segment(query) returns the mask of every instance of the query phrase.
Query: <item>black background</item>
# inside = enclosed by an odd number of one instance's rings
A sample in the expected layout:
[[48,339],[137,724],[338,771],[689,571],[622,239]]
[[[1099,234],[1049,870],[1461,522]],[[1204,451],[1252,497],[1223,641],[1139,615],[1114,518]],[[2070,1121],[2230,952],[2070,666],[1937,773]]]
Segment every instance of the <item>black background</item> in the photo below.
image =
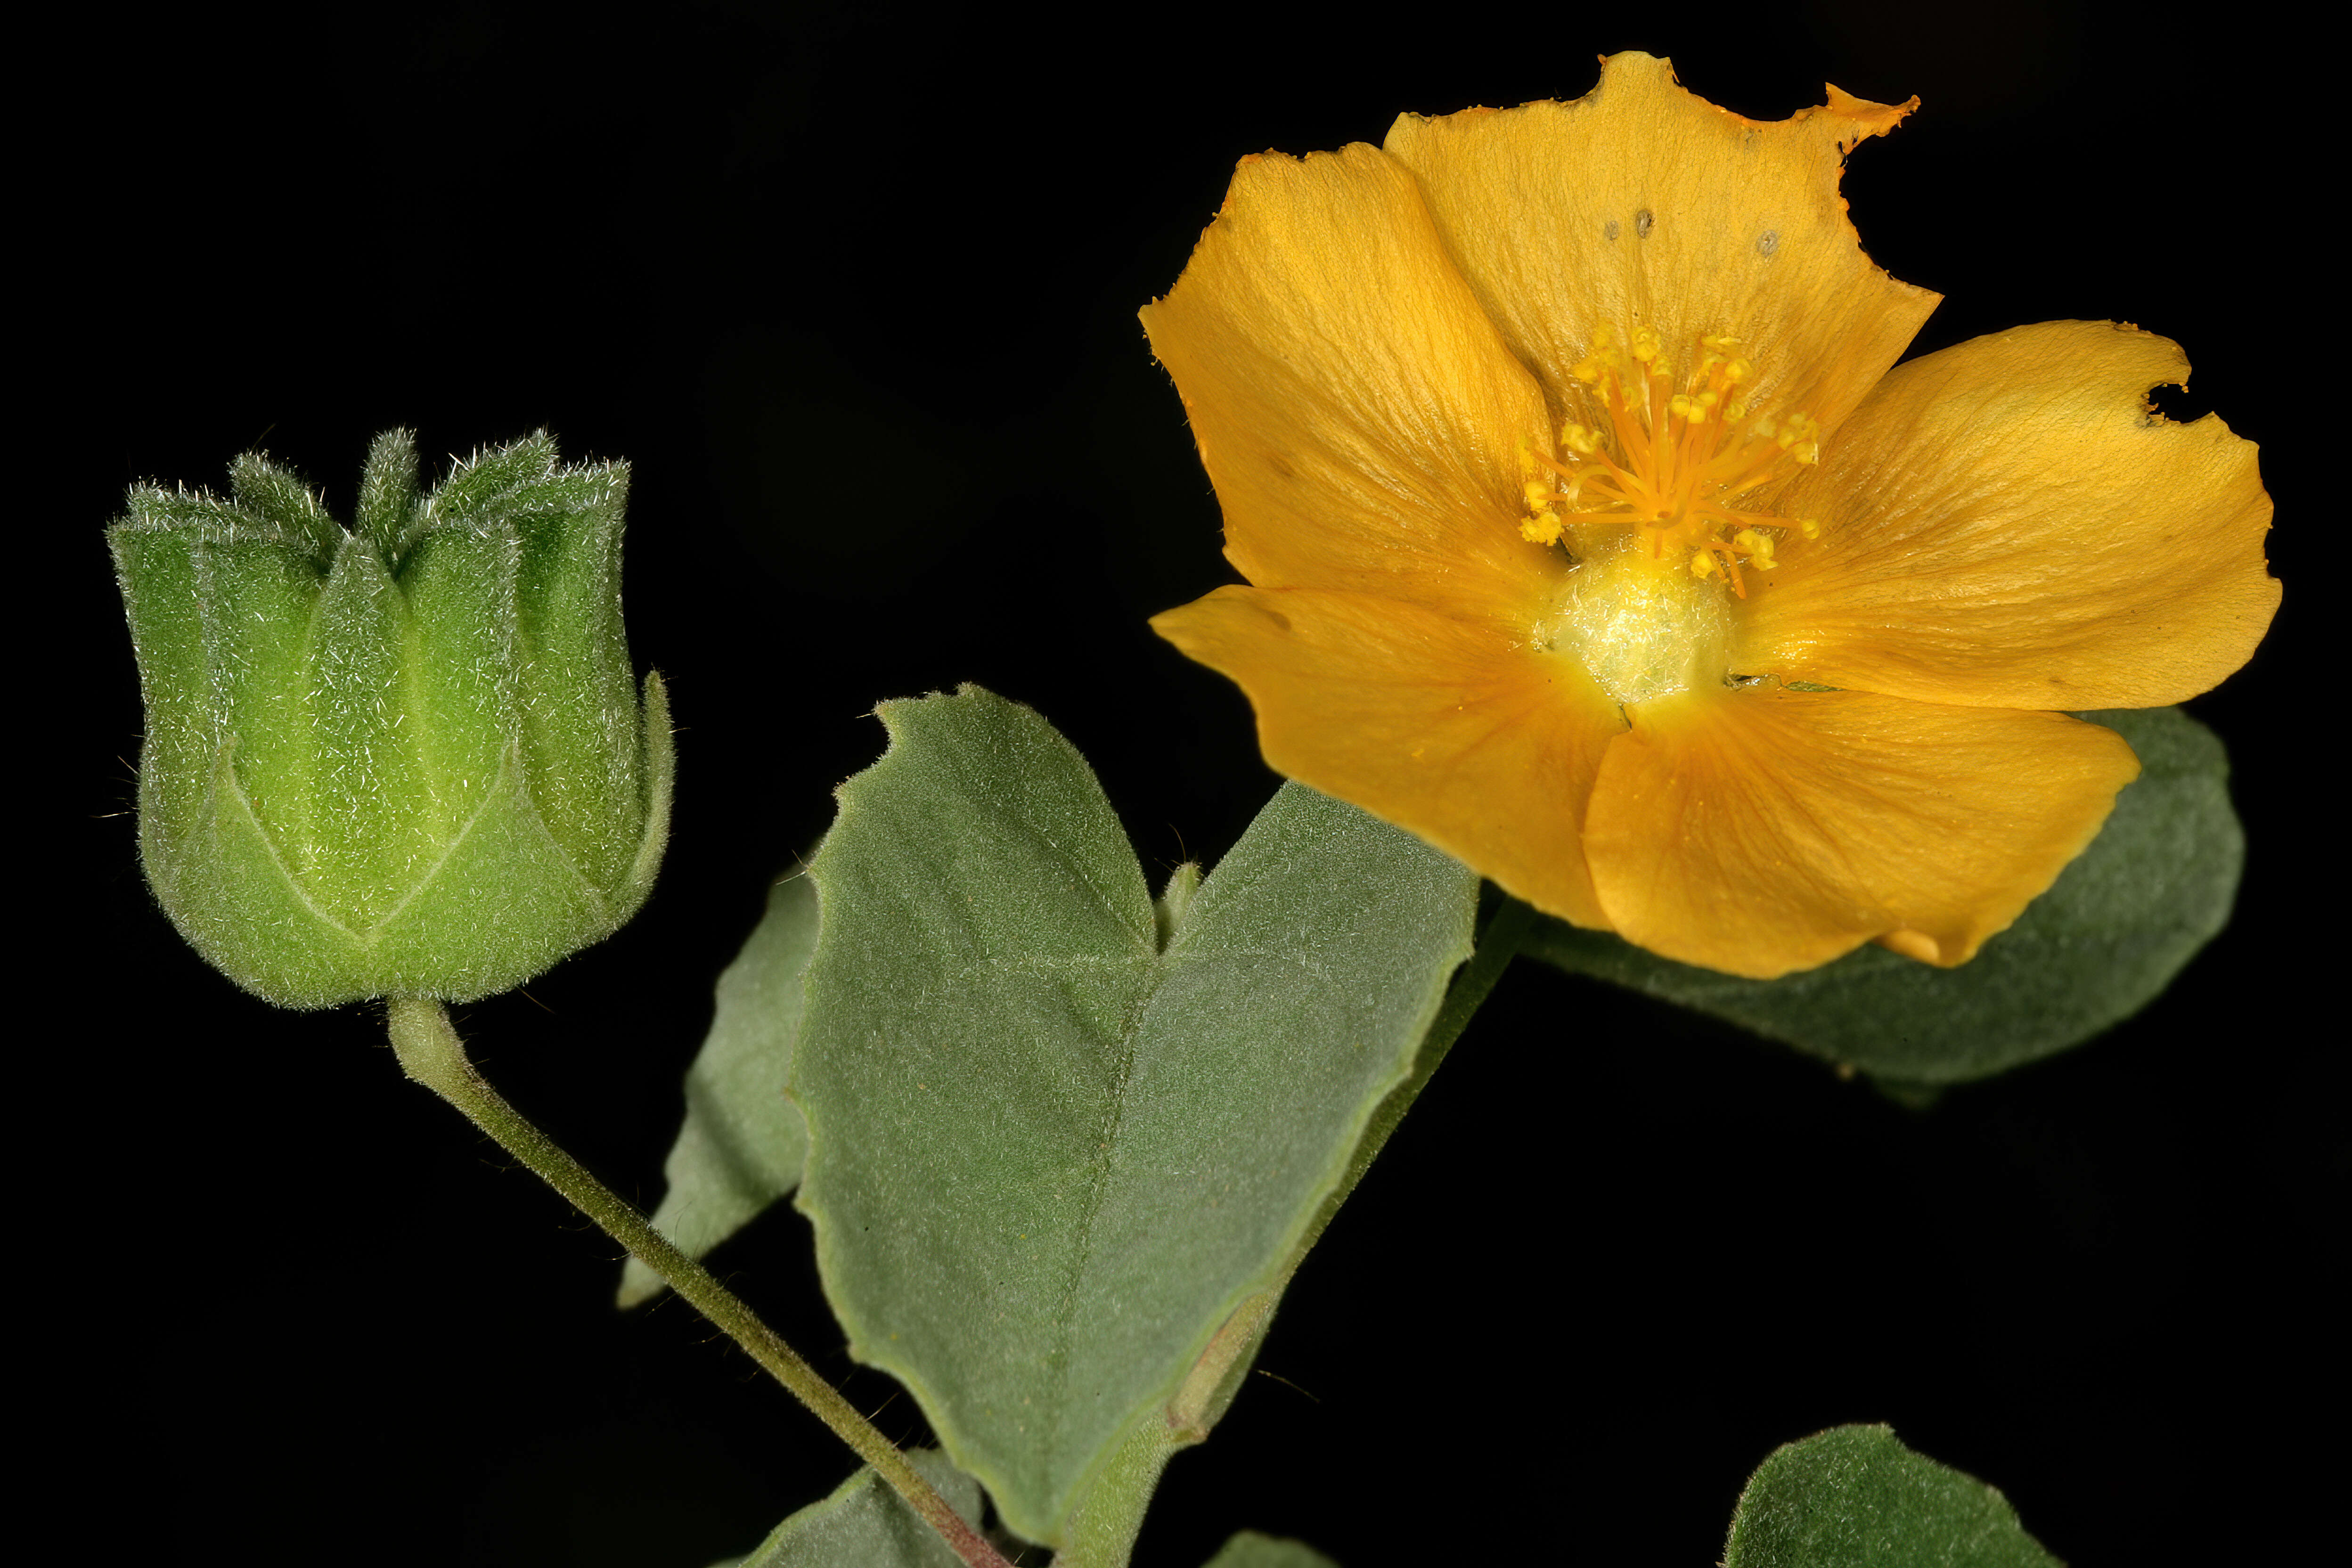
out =
[[[1993,3],[1889,22],[1867,4],[1650,9],[1643,21],[1435,6],[1383,19],[1329,6],[1053,24],[984,6],[676,5],[627,10],[435,4],[287,20],[90,21],[26,52],[17,209],[41,283],[25,296],[38,560],[20,577],[19,759],[44,756],[30,870],[44,913],[19,970],[20,1297],[53,1464],[121,1500],[77,1517],[90,1555],[178,1552],[230,1562],[694,1567],[748,1546],[852,1468],[834,1439],[676,1304],[616,1315],[614,1248],[396,1071],[369,1008],[293,1016],[241,995],[178,942],[140,881],[131,806],[139,699],[99,530],[137,479],[217,485],[233,454],[262,446],[348,506],[369,436],[407,423],[436,457],[550,426],[567,454],[634,462],[628,593],[634,649],[671,680],[681,748],[678,828],[658,891],[620,936],[460,1020],[488,1074],[593,1167],[650,1206],[716,973],[882,737],[871,704],[973,680],[1040,709],[1095,763],[1150,873],[1226,848],[1271,788],[1238,693],[1153,637],[1144,618],[1232,579],[1180,409],[1133,317],[1174,280],[1240,153],[1379,141],[1393,113],[1581,94],[1606,50],[1667,53],[1696,92],[1759,119],[1820,101],[1821,81],[1923,110],[1856,156],[1845,187],[1874,260],[1948,296],[1921,348],[2042,318],[2121,318],[2182,341],[2198,368],[2174,415],[2217,410],[2263,447],[2287,605],[2252,666],[2191,708],[2226,739],[2252,846],[2237,921],[2151,1012],[2084,1049],[1910,1113],[1791,1054],[1667,1009],[1524,965],[1509,977],[1292,1289],[1250,1386],[1213,1440],[1173,1462],[1136,1563],[1191,1568],[1241,1526],[1300,1535],[1343,1562],[1714,1563],[1742,1479],[1780,1442],[1864,1419],[1999,1486],[2070,1563],[2287,1563],[2340,1492],[2342,1378],[2328,1268],[2344,1239],[2341,1072],[2320,941],[2341,816],[2317,800],[2339,696],[2316,470],[2340,448],[2341,348],[2301,153],[2319,137],[2317,68],[2259,5],[2187,33],[2132,10]],[[846,1362],[795,1214],[774,1212],[715,1257],[724,1274],[900,1439],[921,1436],[912,1403]]]

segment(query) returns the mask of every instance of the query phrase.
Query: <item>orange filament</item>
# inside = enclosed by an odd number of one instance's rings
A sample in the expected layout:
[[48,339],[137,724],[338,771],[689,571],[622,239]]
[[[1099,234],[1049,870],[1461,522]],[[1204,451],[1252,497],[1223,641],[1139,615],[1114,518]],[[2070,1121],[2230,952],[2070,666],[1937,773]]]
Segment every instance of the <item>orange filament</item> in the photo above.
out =
[[1602,416],[1598,428],[1570,420],[1559,431],[1557,459],[1532,440],[1521,443],[1529,475],[1524,492],[1530,511],[1519,531],[1531,542],[1551,544],[1574,526],[1637,525],[1655,560],[1686,557],[1690,573],[1702,579],[1721,576],[1737,595],[1745,598],[1744,566],[1768,572],[1776,566],[1775,550],[1790,535],[1817,538],[1820,522],[1742,509],[1743,497],[1785,479],[1819,459],[1819,424],[1800,412],[1776,417],[1751,407],[1744,389],[1755,377],[1754,364],[1736,353],[1738,340],[1723,335],[1703,335],[1679,388],[1654,328],[1635,327],[1628,348],[1603,345],[1570,369]]

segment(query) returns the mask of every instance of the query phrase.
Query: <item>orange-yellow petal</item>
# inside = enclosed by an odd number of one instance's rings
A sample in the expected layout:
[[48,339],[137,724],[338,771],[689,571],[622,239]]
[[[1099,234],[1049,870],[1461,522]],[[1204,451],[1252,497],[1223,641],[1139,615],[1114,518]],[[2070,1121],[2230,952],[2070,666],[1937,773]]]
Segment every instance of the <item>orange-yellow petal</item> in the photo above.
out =
[[1549,439],[1546,409],[1535,380],[1511,357],[1438,242],[1411,174],[1376,149],[1362,144],[1297,160],[1273,153],[1243,160],[1223,208],[1169,296],[1141,312],[1155,353],[1173,376],[1225,515],[1227,556],[1261,586],[1313,586],[1517,616],[1559,567],[1556,555],[1519,538],[1528,472],[1518,444]]
[[1254,703],[1265,758],[1281,773],[1361,807],[1447,851],[1537,908],[1589,928],[1605,925],[1586,872],[1579,828],[1600,756],[1623,724],[1613,704],[1575,663],[1409,604],[1308,589],[1229,587],[1153,618],[1152,626],[1189,656],[1234,679]]
[[1654,328],[1670,354],[1691,352],[1702,334],[1733,334],[1758,372],[1749,398],[1836,426],[1910,342],[1939,296],[1895,280],[1864,257],[1837,188],[1844,151],[1893,127],[1911,107],[1868,103],[1830,87],[1828,104],[1778,122],[1755,122],[1706,103],[1676,83],[1668,61],[1634,52],[1608,58],[1599,85],[1581,100],[1435,117],[1401,116],[1383,145],[1419,177],[1441,234],[1487,312],[1563,409],[1582,405],[1571,368],[1597,348],[1622,346],[1634,325]]
[[2257,473],[2255,448],[2212,416],[2182,425],[2148,412],[2147,388],[2186,380],[2187,359],[2169,340],[2113,323],[2059,321],[1980,337],[1895,369],[1829,444],[1817,468],[1790,490],[1784,510],[1822,519],[1821,538],[1789,548],[1765,587],[1747,599],[1734,662],[1740,669],[1944,703],[2074,710],[2168,705],[2210,689],[2244,663],[2267,627],[2281,596],[2263,555],[2272,509]]
[[1632,727],[1606,752],[1586,816],[1585,851],[1602,912],[1626,939],[1673,959],[1760,979],[1815,966],[1873,939],[1914,958],[1947,966],[1967,961],[1986,938],[2006,928],[2099,830],[2119,789],[2137,774],[2137,758],[2115,732],[2055,713],[1933,706],[1863,693],[1703,689],[1632,709]]

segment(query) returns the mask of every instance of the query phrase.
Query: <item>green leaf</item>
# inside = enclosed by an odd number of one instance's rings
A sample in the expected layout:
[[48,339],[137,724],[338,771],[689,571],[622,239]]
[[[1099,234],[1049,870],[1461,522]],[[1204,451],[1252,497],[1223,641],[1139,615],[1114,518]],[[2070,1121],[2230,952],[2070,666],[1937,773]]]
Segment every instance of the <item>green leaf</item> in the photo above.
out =
[[[686,1116],[664,1169],[669,1186],[651,1222],[681,1251],[698,1259],[799,1184],[808,1145],[804,1121],[784,1092],[802,1014],[802,979],[817,938],[817,898],[809,879],[796,874],[772,886],[764,917],[717,984],[717,1003],[709,1033],[685,1079]],[[666,1289],[657,1275],[634,1256],[626,1260],[617,1302],[634,1306]]]
[[1779,1448],[1750,1477],[1732,1521],[1723,1568],[2063,1568],[2023,1531],[2012,1508],[1997,1489],[1906,1448],[1885,1426],[1843,1426]]
[[1814,971],[1762,983],[1664,960],[1611,936],[1546,920],[1525,941],[1522,951],[1567,969],[1642,990],[1861,1070],[1899,1089],[1927,1089],[1986,1077],[2080,1043],[2145,1007],[2228,921],[2243,858],[2243,834],[2227,796],[2227,757],[2213,733],[2178,709],[2092,712],[2081,716],[2120,732],[2142,760],[2142,777],[2123,791],[2100,837],[2009,930],[1990,939],[1972,962],[1941,970],[1870,945]]
[[950,1455],[987,1485],[1010,1529],[1083,1562],[1118,1562],[1167,1452],[1213,1424],[1375,1107],[1404,1078],[1470,938],[1476,879],[1448,858],[1347,805],[1286,785],[1197,891],[1181,871],[1157,912],[1131,848],[1083,758],[1034,712],[969,686],[956,696],[883,704],[889,752],[840,790],[839,817],[812,868],[824,912],[792,1082],[812,1137],[800,1205],[815,1222],[822,1277],[857,1358],[892,1372],[914,1391]]
[[[751,1555],[715,1564],[711,1568],[962,1568],[954,1551],[870,1468],[863,1468],[825,1499],[791,1514]],[[961,1517],[976,1527],[981,1523],[981,1491],[977,1481],[957,1470],[935,1449],[913,1449],[908,1457]]]
[[1273,1537],[1245,1530],[1232,1536],[1204,1568],[1339,1568],[1335,1561],[1295,1540]]

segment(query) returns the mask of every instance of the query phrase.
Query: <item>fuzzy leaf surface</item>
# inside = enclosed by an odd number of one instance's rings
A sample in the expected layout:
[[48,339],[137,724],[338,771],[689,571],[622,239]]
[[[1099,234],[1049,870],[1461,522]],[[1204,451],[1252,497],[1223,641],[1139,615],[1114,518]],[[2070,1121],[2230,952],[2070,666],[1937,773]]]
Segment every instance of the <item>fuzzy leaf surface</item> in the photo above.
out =
[[[668,1187],[651,1221],[681,1251],[698,1259],[798,1184],[806,1153],[806,1124],[784,1091],[802,1014],[802,978],[816,942],[817,901],[813,885],[797,874],[772,885],[763,919],[719,980],[712,1026],[685,1079],[685,1120],[664,1166]],[[625,1308],[649,1299],[667,1288],[649,1268],[633,1256],[626,1260],[617,1302]]]
[[989,1488],[1009,1528],[1027,1539],[1062,1546],[1093,1485],[1178,1393],[1237,1308],[1280,1285],[1376,1106],[1405,1075],[1469,941],[1477,883],[1459,864],[1351,807],[1296,785],[1283,788],[1205,883],[1172,882],[1166,936],[1133,852],[1085,761],[1035,713],[969,686],[955,696],[882,704],[889,752],[839,791],[839,816],[811,870],[824,910],[792,1084],[812,1137],[799,1205],[814,1221],[824,1286],[856,1354],[908,1384],[951,1457]]
[[1723,1568],[2063,1568],[2021,1527],[2014,1510],[1996,1489],[1906,1448],[1885,1426],[1840,1426],[1783,1447],[1767,1458],[1747,1483],[1732,1523]]

